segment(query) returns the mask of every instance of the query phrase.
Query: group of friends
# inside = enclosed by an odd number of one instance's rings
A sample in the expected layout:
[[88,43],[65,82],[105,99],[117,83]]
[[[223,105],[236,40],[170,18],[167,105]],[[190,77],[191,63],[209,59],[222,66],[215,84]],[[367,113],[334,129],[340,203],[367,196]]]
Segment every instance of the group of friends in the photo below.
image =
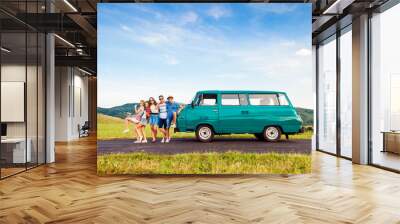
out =
[[132,123],[136,126],[134,130],[138,139],[134,143],[147,143],[146,133],[145,129],[147,124],[149,124],[151,129],[152,141],[153,143],[157,141],[157,134],[159,130],[163,136],[161,143],[169,143],[171,139],[170,128],[176,128],[176,123],[177,115],[183,107],[178,104],[174,100],[173,96],[169,96],[166,101],[163,95],[159,95],[159,103],[153,98],[155,97],[150,97],[148,101],[140,100],[140,103],[136,106],[134,110],[134,114],[128,114],[125,120],[125,124],[126,128],[123,133],[129,132],[129,124]]

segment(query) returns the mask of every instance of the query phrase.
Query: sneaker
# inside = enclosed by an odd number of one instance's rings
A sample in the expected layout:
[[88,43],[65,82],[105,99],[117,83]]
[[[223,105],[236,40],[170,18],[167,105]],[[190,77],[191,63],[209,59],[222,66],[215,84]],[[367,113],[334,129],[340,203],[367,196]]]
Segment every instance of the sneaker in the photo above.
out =
[[167,138],[165,142],[168,143],[170,142],[170,138],[168,138],[168,140]]
[[165,141],[164,137],[163,139],[162,137],[161,143],[164,143]]
[[143,142],[141,143],[147,143],[148,142],[147,139],[145,139],[141,141]]
[[151,141],[153,142],[151,143],[156,143],[156,139],[155,139]]
[[141,143],[143,141],[141,139],[137,139],[134,143]]
[[125,129],[123,132],[124,134],[129,132],[129,129]]

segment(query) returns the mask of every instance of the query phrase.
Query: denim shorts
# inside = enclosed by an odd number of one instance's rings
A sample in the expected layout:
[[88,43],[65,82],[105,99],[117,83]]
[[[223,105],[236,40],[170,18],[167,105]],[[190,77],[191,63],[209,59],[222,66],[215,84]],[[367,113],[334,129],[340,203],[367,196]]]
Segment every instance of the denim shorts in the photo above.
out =
[[161,128],[169,128],[170,126],[170,121],[169,119],[165,119],[159,118],[158,121],[158,127]]
[[152,125],[157,125],[158,123],[158,121],[159,119],[157,114],[151,114],[149,120],[149,124]]

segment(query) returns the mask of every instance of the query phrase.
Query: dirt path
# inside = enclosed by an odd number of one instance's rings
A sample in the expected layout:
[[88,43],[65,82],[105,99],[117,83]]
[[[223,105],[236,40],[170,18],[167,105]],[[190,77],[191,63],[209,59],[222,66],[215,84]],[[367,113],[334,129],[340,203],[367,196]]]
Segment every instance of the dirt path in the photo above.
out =
[[112,153],[123,153],[144,151],[146,152],[168,154],[196,152],[216,152],[235,151],[257,153],[273,152],[288,153],[311,153],[311,140],[282,140],[278,142],[265,142],[252,139],[217,139],[210,143],[203,143],[199,142],[194,139],[172,139],[170,143],[159,143],[135,144],[133,140],[108,140],[98,141],[97,145],[98,149],[98,155]]

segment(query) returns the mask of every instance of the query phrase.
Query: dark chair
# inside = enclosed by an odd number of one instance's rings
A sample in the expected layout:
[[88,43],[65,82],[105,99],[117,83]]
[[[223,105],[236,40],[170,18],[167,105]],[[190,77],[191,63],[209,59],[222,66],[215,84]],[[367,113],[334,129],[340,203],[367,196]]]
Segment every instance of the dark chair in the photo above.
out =
[[84,137],[88,137],[89,135],[90,125],[89,121],[85,121],[84,125],[82,126],[78,125],[79,138]]

